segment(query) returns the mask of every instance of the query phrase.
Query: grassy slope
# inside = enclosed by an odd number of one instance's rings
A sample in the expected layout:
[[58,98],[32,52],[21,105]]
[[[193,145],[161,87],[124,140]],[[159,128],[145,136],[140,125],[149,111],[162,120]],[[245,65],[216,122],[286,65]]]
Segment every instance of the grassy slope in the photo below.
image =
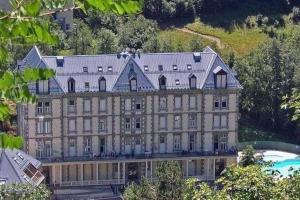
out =
[[260,44],[264,42],[268,38],[266,34],[262,33],[261,29],[256,28],[250,29],[236,27],[232,32],[225,31],[224,29],[220,28],[215,28],[211,26],[204,24],[198,20],[196,22],[192,23],[186,25],[187,28],[193,31],[204,34],[214,36],[220,39],[223,44],[225,45],[225,48],[228,52],[228,49],[232,50],[241,55],[243,55],[247,54],[250,50],[255,48]]
[[159,32],[158,37],[160,41],[166,40],[170,40],[173,47],[176,51],[176,49],[179,45],[183,45],[182,46],[185,51],[191,51],[190,46],[189,48],[190,43],[194,40],[198,40],[205,46],[215,46],[214,42],[210,41],[211,40],[204,39],[200,36],[195,35],[182,32],[178,30],[172,29],[167,29]]

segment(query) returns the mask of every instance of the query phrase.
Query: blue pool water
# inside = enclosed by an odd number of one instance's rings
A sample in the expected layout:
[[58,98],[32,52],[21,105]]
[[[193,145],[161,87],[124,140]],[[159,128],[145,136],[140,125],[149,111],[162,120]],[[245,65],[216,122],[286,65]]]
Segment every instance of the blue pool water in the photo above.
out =
[[281,161],[276,161],[274,164],[271,168],[273,170],[278,170],[283,176],[287,176],[292,173],[291,169],[294,170],[300,170],[300,159],[294,158],[296,159],[289,159]]
[[294,173],[290,170],[300,170],[300,156],[290,153],[278,151],[266,151],[262,153],[264,161],[271,161],[275,164],[273,166],[268,169],[274,170],[278,170],[283,176],[289,176],[287,175]]

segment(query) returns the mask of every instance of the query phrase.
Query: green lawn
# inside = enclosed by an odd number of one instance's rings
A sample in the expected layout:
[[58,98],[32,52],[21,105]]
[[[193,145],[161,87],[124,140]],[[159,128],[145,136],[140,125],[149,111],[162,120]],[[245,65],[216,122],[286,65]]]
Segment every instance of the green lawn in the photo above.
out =
[[174,50],[175,52],[179,45],[180,46],[182,47],[184,51],[191,51],[190,46],[191,42],[197,40],[198,40],[202,43],[203,47],[208,46],[212,46],[215,48],[216,45],[212,41],[205,39],[204,39],[200,36],[187,33],[174,29],[170,29],[172,28],[168,29],[159,31],[158,38],[161,44],[163,40],[168,41],[170,41]]
[[229,49],[231,49],[238,53],[238,54],[243,55],[247,54],[251,49],[256,48],[259,44],[264,42],[269,37],[261,31],[261,30],[257,28],[249,29],[237,27],[232,30],[234,31],[229,32],[224,29],[220,28],[215,28],[211,26],[204,24],[199,20],[197,20],[193,23],[190,23],[186,25],[187,28],[193,31],[204,34],[214,36],[220,39],[221,41],[225,46],[226,51]]

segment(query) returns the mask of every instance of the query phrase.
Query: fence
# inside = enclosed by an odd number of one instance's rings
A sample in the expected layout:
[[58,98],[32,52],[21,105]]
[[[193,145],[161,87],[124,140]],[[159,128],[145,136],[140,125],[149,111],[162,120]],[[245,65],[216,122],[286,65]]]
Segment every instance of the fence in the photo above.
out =
[[260,149],[265,150],[263,149],[273,150],[277,150],[289,152],[293,153],[300,154],[300,145],[297,145],[288,143],[273,141],[252,141],[250,142],[243,142],[238,144],[237,146],[239,151],[246,147],[248,145],[252,145],[254,149]]

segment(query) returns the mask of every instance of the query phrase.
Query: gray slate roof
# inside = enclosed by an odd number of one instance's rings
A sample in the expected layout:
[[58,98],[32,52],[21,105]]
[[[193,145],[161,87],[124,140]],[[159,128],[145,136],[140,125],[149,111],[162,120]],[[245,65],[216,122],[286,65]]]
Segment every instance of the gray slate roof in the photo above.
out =
[[37,169],[41,166],[41,162],[20,150],[14,149],[0,149],[0,180],[6,181],[5,182],[5,184],[22,183],[28,183],[34,185],[35,183],[30,180],[26,175],[23,170],[30,164],[32,164]]
[[[138,91],[159,90],[159,84],[158,78],[162,75],[166,77],[167,81],[167,89],[189,89],[189,76],[193,74],[197,79],[197,89],[213,89],[213,70],[218,67],[221,68],[229,74],[228,79],[228,88],[239,89],[241,86],[231,70],[222,60],[210,47],[206,47],[203,52],[171,53],[152,53],[130,54],[126,53],[120,54],[92,55],[83,55],[67,56],[63,57],[64,62],[63,67],[57,66],[57,56],[43,56],[35,45],[23,60],[23,67],[46,67],[56,70],[56,77],[50,81],[50,93],[66,93],[68,90],[68,79],[73,78],[76,83],[76,92],[85,92],[85,83],[89,82],[91,92],[95,92],[99,91],[98,81],[100,77],[106,78],[107,92],[125,92],[129,90],[129,82],[128,77],[129,69],[133,67],[136,74],[138,85]],[[195,55],[200,55],[200,62],[195,61]],[[87,67],[89,72],[83,72],[83,67]],[[162,65],[163,71],[159,71],[159,65]],[[97,67],[102,67],[103,71],[99,72]],[[108,67],[112,67],[112,71],[108,71]],[[178,70],[173,70],[175,64]],[[192,69],[187,69],[189,64]],[[149,70],[144,70],[146,65]],[[33,84],[31,90],[35,90]]]

